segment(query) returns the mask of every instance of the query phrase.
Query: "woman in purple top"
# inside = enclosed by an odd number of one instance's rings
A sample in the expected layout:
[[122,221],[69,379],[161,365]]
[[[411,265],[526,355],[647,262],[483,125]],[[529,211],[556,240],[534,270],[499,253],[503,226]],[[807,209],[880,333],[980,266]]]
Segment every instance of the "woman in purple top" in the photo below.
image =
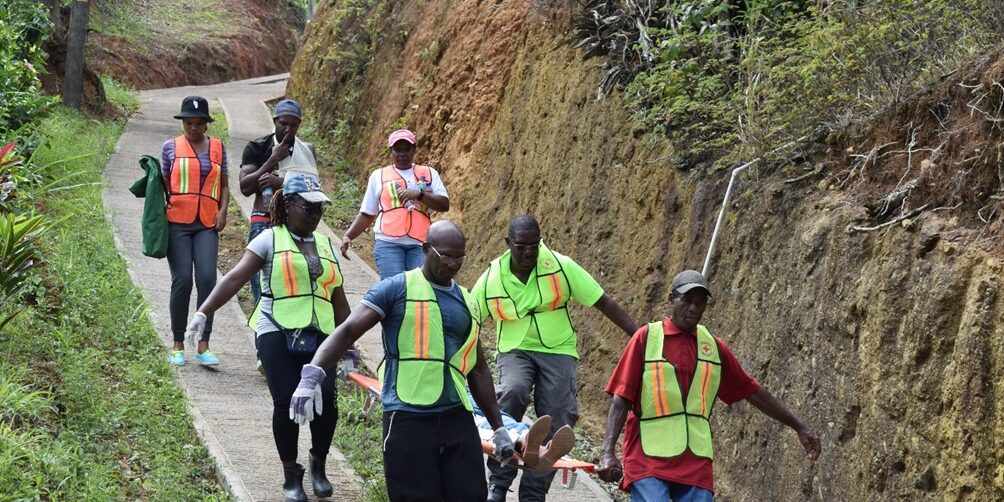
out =
[[[206,98],[190,96],[183,100],[180,113],[173,118],[182,120],[184,135],[166,141],[162,148],[161,171],[169,193],[168,202],[169,236],[167,256],[171,273],[170,317],[173,336],[173,347],[168,358],[170,363],[180,366],[185,364],[184,351],[185,334],[194,276],[198,305],[203,303],[216,284],[219,231],[224,230],[229,199],[226,152],[220,141],[205,134],[211,119]],[[205,330],[197,344],[196,359],[203,365],[219,365],[219,358],[207,349],[212,326],[212,316],[208,317]],[[212,203],[207,197],[216,199],[219,209],[212,218],[211,212],[203,213],[203,205]],[[199,168],[197,184],[192,160],[197,160]],[[180,210],[184,196],[188,211]],[[213,149],[219,149],[219,156],[214,158]],[[175,197],[175,206],[171,205],[171,197]]]

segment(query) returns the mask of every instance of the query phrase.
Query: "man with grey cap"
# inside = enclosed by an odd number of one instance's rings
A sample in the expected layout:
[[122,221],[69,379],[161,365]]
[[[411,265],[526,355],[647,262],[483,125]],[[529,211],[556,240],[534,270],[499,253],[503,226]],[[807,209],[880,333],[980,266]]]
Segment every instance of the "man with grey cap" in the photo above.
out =
[[[255,195],[249,223],[248,243],[271,226],[271,200],[274,192],[282,188],[284,174],[289,171],[297,171],[317,175],[316,152],[313,145],[302,141],[295,136],[302,119],[302,107],[297,101],[290,99],[282,99],[276,104],[273,116],[274,132],[251,141],[244,148],[239,176],[239,183],[242,194],[249,197]],[[256,272],[249,281],[251,287],[253,299],[257,303],[261,295],[260,274]],[[258,371],[264,374],[259,358]]]
[[[817,460],[821,448],[819,440],[812,431],[744,370],[726,343],[713,335],[700,323],[711,295],[707,280],[700,272],[685,269],[672,280],[669,301],[670,316],[640,328],[629,342],[605,389],[612,397],[606,425],[606,433],[597,472],[604,481],[620,481],[620,488],[631,493],[631,501],[711,501],[713,496],[712,433],[709,418],[717,398],[729,405],[745,399],[763,413],[793,429],[809,460]],[[623,447],[623,468],[615,453],[615,443],[626,423]]]
[[[274,132],[251,141],[244,148],[239,178],[240,187],[242,194],[249,197],[255,195],[249,228],[248,242],[270,226],[270,204],[273,192],[282,188],[283,177],[289,170],[317,175],[316,152],[314,146],[301,140],[296,135],[302,119],[302,107],[296,100],[284,99],[277,103],[273,114]],[[255,275],[250,282],[255,302],[260,296],[260,285],[259,276]]]

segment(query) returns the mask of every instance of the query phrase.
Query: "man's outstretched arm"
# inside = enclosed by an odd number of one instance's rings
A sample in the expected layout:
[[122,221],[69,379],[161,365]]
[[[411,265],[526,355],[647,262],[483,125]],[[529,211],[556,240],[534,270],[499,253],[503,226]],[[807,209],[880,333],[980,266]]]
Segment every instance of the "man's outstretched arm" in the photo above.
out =
[[593,306],[604,314],[607,318],[621,329],[630,337],[636,332],[639,326],[629,314],[622,308],[620,304],[607,294],[605,292],[598,301]]
[[746,399],[756,408],[768,416],[792,428],[798,435],[798,439],[805,449],[807,459],[815,461],[821,452],[821,445],[817,436],[803,423],[796,417],[777,399],[761,386],[754,394]]

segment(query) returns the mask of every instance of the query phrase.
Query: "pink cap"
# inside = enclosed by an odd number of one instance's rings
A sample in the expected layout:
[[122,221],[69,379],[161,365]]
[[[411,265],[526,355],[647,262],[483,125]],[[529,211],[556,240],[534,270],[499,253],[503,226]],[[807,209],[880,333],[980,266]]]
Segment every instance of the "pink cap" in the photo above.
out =
[[388,139],[388,147],[392,147],[396,142],[400,140],[404,140],[414,145],[416,144],[415,136],[410,130],[406,129],[400,129],[391,133]]

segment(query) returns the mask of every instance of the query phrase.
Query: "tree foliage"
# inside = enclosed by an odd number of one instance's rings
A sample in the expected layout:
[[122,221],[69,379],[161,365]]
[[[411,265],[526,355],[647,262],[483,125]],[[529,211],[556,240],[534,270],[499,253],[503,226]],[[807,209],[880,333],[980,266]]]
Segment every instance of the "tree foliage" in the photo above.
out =
[[42,94],[39,72],[44,71],[46,55],[41,46],[51,34],[52,26],[44,5],[34,0],[5,0],[0,10],[0,97],[0,140],[9,141],[14,139],[14,132],[36,120],[55,100]]
[[844,126],[855,119],[864,118],[918,90],[993,46],[1004,32],[1004,8],[1001,3],[978,0],[745,0],[586,0],[576,22],[576,38],[586,57],[602,57],[607,73],[597,88],[600,96],[614,88],[622,88],[638,117],[648,126],[668,136],[677,146],[677,164],[686,167],[753,156],[804,135]]

